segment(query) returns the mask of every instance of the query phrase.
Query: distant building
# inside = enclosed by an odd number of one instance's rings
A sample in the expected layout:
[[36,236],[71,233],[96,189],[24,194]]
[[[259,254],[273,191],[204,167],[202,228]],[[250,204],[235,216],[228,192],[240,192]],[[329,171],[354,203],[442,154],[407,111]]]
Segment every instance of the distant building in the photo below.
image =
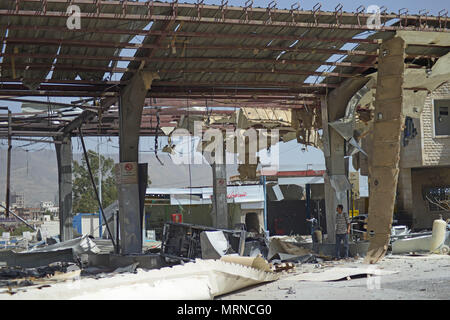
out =
[[40,202],[40,209],[43,213],[48,212],[52,213],[53,214],[57,214],[59,211],[59,207],[55,206],[55,204],[51,201],[42,201],[44,202]]
[[10,198],[10,206],[14,208],[22,208],[25,206],[24,199],[24,194],[22,193],[12,192]]
[[40,220],[42,215],[41,208],[39,207],[35,207],[37,208],[17,208],[15,211],[20,217],[26,220]]

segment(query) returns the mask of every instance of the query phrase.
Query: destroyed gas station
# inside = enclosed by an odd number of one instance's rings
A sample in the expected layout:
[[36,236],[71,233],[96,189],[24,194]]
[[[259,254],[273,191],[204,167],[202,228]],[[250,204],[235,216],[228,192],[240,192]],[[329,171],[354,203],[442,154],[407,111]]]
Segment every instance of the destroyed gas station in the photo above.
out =
[[[342,289],[350,282],[367,292],[368,279],[379,279],[389,287],[398,279],[420,278],[429,265],[449,265],[450,226],[450,26],[446,7],[433,16],[426,10],[412,13],[406,8],[394,13],[384,6],[369,12],[365,6],[347,9],[341,3],[332,10],[323,9],[320,3],[305,9],[298,2],[284,10],[274,1],[261,7],[250,0],[237,7],[223,0],[217,4],[146,1],[84,0],[3,0],[0,4],[0,139],[7,142],[1,164],[5,197],[1,218],[33,230],[5,243],[0,252],[0,299],[241,299],[261,299],[304,299],[301,289],[332,281]],[[11,204],[15,143],[47,143],[54,146],[57,168],[59,233],[54,237],[45,237],[37,224],[21,215]],[[85,141],[93,137],[118,138],[118,159],[113,163],[118,196],[105,206]],[[74,211],[74,141],[80,141],[90,189],[97,205],[96,228],[105,232],[90,233],[84,225],[92,216]],[[291,141],[301,148],[315,148],[323,152],[324,168],[286,169],[275,160],[277,145]],[[164,153],[179,158],[177,138],[200,141],[182,165],[158,165],[159,174],[152,177],[151,164],[141,161],[139,142],[144,137],[155,143],[153,158],[160,162]],[[191,180],[197,176],[189,161],[194,150],[207,160],[208,183],[160,187],[156,184],[179,170]],[[335,253],[341,204],[347,223],[348,258],[340,259]],[[442,283],[440,292],[418,292],[396,288],[407,299],[441,299],[450,293]],[[368,196],[359,202],[359,180],[353,182],[354,172],[368,179]],[[448,270],[429,274],[448,284]],[[330,292],[329,296],[313,291],[317,299],[332,299],[333,288],[320,287]],[[350,289],[348,298],[371,299]],[[262,165],[261,152],[270,154],[268,165]],[[21,104],[21,112],[12,112],[11,103]],[[414,274],[403,266],[406,262],[416,266]],[[158,138],[168,144],[158,153]],[[381,290],[371,292],[378,299],[384,299]],[[230,167],[228,157],[240,160]]]

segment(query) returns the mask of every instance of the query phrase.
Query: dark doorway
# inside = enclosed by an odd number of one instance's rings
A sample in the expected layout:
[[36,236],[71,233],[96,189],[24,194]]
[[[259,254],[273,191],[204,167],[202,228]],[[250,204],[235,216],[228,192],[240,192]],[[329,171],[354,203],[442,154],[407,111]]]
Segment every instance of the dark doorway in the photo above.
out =
[[254,212],[250,212],[246,214],[245,219],[246,230],[249,232],[259,232],[260,228],[259,221],[257,213]]
[[[289,235],[293,234],[302,235],[311,235],[311,224],[306,221],[307,217],[306,210],[306,200],[284,200],[280,201],[269,201],[267,205],[268,227],[270,235]],[[325,219],[324,200],[317,201],[313,200],[311,202],[311,213],[317,220],[317,208],[320,208],[320,225],[322,228],[323,232],[326,232],[326,221]]]

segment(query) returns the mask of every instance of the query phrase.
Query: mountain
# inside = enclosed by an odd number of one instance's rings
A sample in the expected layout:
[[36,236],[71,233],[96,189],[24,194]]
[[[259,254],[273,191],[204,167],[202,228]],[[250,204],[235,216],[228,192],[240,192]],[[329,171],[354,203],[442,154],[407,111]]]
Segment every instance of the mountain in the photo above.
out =
[[[11,191],[13,191],[25,194],[25,205],[33,207],[38,206],[40,201],[57,201],[58,181],[56,155],[55,150],[25,151],[17,148],[13,148],[11,166]],[[210,166],[206,164],[200,165],[179,165],[174,163],[171,159],[168,154],[160,153],[158,156],[162,163],[157,160],[153,153],[140,153],[139,159],[140,163],[149,163],[149,177],[152,183],[150,187],[187,187],[212,186],[212,170]],[[7,153],[6,149],[0,148],[0,201],[4,201],[6,189],[6,167]],[[237,165],[231,165],[227,167],[227,176],[238,175]],[[84,155],[80,153],[74,153],[73,158],[79,163]],[[117,163],[119,158],[118,154],[103,155],[109,157]]]

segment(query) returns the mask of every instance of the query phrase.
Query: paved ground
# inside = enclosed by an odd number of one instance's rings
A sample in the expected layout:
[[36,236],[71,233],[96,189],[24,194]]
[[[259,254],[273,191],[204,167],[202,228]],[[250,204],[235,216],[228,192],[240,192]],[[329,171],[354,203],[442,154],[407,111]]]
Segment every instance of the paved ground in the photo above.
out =
[[294,273],[284,273],[278,281],[244,289],[237,292],[217,298],[223,300],[236,299],[272,300],[301,299],[334,299],[357,300],[392,299],[396,300],[423,299],[443,299],[448,300],[450,296],[450,255],[404,256],[391,255],[384,258],[375,268],[387,270],[400,271],[396,274],[329,282],[314,282],[291,280],[287,277],[306,272],[320,272],[332,267],[368,267],[362,263],[362,259],[347,261],[337,261],[322,265],[316,265],[310,264],[298,265]]

